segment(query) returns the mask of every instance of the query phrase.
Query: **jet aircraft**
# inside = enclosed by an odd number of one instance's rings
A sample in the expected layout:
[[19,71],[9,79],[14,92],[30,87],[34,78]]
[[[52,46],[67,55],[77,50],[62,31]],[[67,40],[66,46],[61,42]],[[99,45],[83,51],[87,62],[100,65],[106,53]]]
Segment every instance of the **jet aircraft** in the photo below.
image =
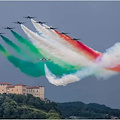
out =
[[46,22],[39,21],[35,23],[44,24],[48,22]]
[[46,29],[50,29],[55,30],[59,28],[55,28],[51,26],[52,27],[50,27]]
[[6,33],[0,33],[0,36],[3,36],[1,35]]
[[61,34],[62,34],[66,35],[70,33],[61,32]]
[[31,19],[36,17],[26,16],[28,17],[24,17],[24,18]]
[[45,61],[43,62],[48,61],[51,59],[47,59],[43,57],[44,58],[38,59],[41,61]]
[[17,21],[18,22],[14,22],[12,23],[19,24],[23,24],[27,22],[23,22]]
[[0,33],[0,35],[4,34],[6,33]]
[[7,29],[11,30],[15,28],[16,27],[7,27],[3,29]]
[[77,41],[81,39],[78,39],[74,37],[75,38],[70,39],[72,40],[76,40]]

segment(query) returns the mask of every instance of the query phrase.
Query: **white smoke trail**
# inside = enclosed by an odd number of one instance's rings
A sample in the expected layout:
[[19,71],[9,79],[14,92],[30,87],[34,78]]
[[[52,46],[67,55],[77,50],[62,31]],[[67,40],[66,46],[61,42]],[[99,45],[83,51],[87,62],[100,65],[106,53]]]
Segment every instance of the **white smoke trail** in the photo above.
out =
[[46,77],[50,83],[55,85],[58,86],[63,85],[64,86],[70,83],[76,82],[79,81],[84,78],[92,75],[97,73],[99,71],[96,71],[96,67],[92,67],[94,68],[90,67],[84,68],[80,70],[79,69],[76,73],[72,74],[64,75],[60,78],[58,78],[53,74],[51,72],[47,67],[46,63],[44,67],[45,67],[45,73]]
[[116,43],[115,45],[108,49],[106,51],[101,57],[99,61],[98,60],[99,63],[102,67],[111,68],[115,67],[119,65],[120,65],[120,51],[119,53],[120,49],[120,43]]
[[50,32],[54,30],[48,29],[51,27],[49,27],[44,24],[42,25],[36,22],[35,20],[31,19],[31,21],[34,26],[38,32],[43,34],[43,36],[49,38],[53,38],[52,36],[54,35],[54,37],[56,37],[56,39],[59,37],[56,33],[55,36],[52,32]]
[[82,65],[87,66],[85,65],[89,64],[90,61],[83,56],[81,56],[77,54],[71,50],[71,51],[67,49],[66,50],[63,46],[62,48],[58,46],[55,45],[57,44],[51,43],[47,43],[49,42],[45,40],[36,33],[34,33],[34,32],[30,30],[26,27],[23,25],[21,25],[21,26],[24,31],[28,36],[34,45],[39,48],[43,49],[52,55],[69,63],[72,65],[77,65],[81,66]]
[[48,68],[46,64],[45,65],[45,73],[46,77],[50,83],[54,85],[59,86],[63,85],[64,86],[70,83],[76,82],[81,80],[82,79],[87,77],[90,76],[94,75],[95,76],[99,79],[102,78],[107,79],[112,76],[117,74],[116,72],[110,71],[100,67],[99,66],[94,64],[92,65],[90,66],[92,67],[86,67],[82,69],[77,71],[76,73],[72,74],[64,75],[60,78],[58,78],[53,74],[52,73]]
[[50,27],[44,24],[43,25],[36,23],[36,21],[32,19],[31,20],[32,24],[33,24],[37,31],[41,34],[42,32],[42,36],[47,39],[49,39],[49,41],[53,40],[52,41],[54,40],[54,42],[59,44],[60,45],[65,46],[63,47],[68,47],[66,48],[74,51],[77,53],[83,54],[82,51],[80,52],[81,51],[76,48],[72,46],[74,45],[72,45],[68,42],[66,41],[57,34],[54,30],[48,29],[46,28],[50,28]]
[[47,67],[45,63],[45,71],[46,77],[51,84],[58,86],[63,85],[64,86],[70,83],[74,82],[79,81],[79,78],[75,75],[69,74],[71,75],[64,76],[61,78],[57,78],[54,74],[53,75]]
[[[33,24],[36,29],[41,35],[45,40],[48,40],[46,41],[50,44],[53,43],[55,43],[51,45],[56,46],[56,44],[59,48],[66,49],[66,48],[67,44],[68,43],[64,44],[60,44],[62,43],[58,42],[58,39],[62,39],[56,34],[54,35],[51,31],[55,32],[53,30],[49,29],[48,29],[40,24],[38,24],[35,20],[31,19],[32,24]],[[69,49],[66,50],[69,50],[71,51],[71,48]],[[80,55],[77,53],[76,53],[76,54]],[[64,43],[65,43],[65,42],[64,41]],[[72,45],[72,47],[73,47],[73,46]]]

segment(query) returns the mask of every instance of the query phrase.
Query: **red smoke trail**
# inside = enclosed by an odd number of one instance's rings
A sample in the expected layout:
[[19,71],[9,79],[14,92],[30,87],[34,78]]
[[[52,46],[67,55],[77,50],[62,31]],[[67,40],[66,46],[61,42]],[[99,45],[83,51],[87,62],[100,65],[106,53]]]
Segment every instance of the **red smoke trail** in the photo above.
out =
[[[70,36],[62,34],[56,30],[54,30],[59,36],[71,44],[79,50],[80,50],[81,53],[82,51],[85,56],[86,54],[88,58],[92,60],[95,60],[99,57],[103,55],[102,53],[95,51],[91,48],[90,48],[87,46],[78,41],[71,40],[73,39],[70,37]],[[118,72],[120,72],[120,65],[117,66],[109,68],[106,68],[106,69]]]
[[73,39],[70,37],[70,36],[62,34],[56,30],[54,31],[62,38],[71,44],[79,50],[81,51],[79,52],[83,52],[85,56],[86,54],[88,58],[92,60],[94,60],[101,55],[102,55],[102,53],[95,51],[87,46],[78,41],[71,40]]
[[113,71],[118,72],[120,73],[120,65],[110,68],[106,68]]

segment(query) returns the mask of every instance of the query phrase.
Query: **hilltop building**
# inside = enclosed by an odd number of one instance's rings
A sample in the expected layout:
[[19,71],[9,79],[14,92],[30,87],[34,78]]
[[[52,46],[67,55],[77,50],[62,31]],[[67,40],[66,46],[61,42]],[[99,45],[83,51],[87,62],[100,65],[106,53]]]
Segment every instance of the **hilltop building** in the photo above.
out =
[[28,86],[23,84],[19,84],[13,85],[9,83],[0,83],[0,93],[3,94],[3,93],[10,94],[8,93],[15,94],[20,94],[24,95],[31,94],[36,97],[38,97],[42,100],[44,100],[44,86]]

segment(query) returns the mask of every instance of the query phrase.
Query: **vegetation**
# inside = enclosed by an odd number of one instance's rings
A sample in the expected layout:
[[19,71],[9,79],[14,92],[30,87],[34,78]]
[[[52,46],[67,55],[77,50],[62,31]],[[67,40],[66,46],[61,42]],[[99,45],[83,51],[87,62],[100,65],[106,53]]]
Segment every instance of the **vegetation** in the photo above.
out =
[[76,119],[74,118],[89,119],[105,119],[116,118],[120,118],[120,110],[116,109],[112,109],[108,107],[104,106],[106,105],[94,104],[96,103],[85,104],[81,102],[70,102],[66,103],[60,103],[56,104],[59,106],[57,106],[58,108],[61,112],[63,116],[63,118],[71,118]]
[[33,95],[25,95],[7,94],[0,94],[0,118],[13,119],[17,118],[18,119],[30,119],[34,118],[41,119],[53,119],[68,118],[75,119],[79,118],[84,119],[107,119],[117,117],[115,118],[120,118],[120,110],[116,109],[112,109],[104,105],[94,104],[96,103],[85,104],[81,102],[74,102],[62,103],[58,103],[50,102],[49,100],[45,101],[42,101],[40,98],[32,96]]
[[23,95],[9,94],[0,94],[0,118],[16,118],[20,119],[22,118],[26,119],[29,118],[34,118],[51,119],[58,119],[62,117],[60,117],[60,113],[59,111],[56,107],[56,104],[53,102],[46,102],[41,100],[40,98],[34,97],[31,95],[26,95],[28,96]]

